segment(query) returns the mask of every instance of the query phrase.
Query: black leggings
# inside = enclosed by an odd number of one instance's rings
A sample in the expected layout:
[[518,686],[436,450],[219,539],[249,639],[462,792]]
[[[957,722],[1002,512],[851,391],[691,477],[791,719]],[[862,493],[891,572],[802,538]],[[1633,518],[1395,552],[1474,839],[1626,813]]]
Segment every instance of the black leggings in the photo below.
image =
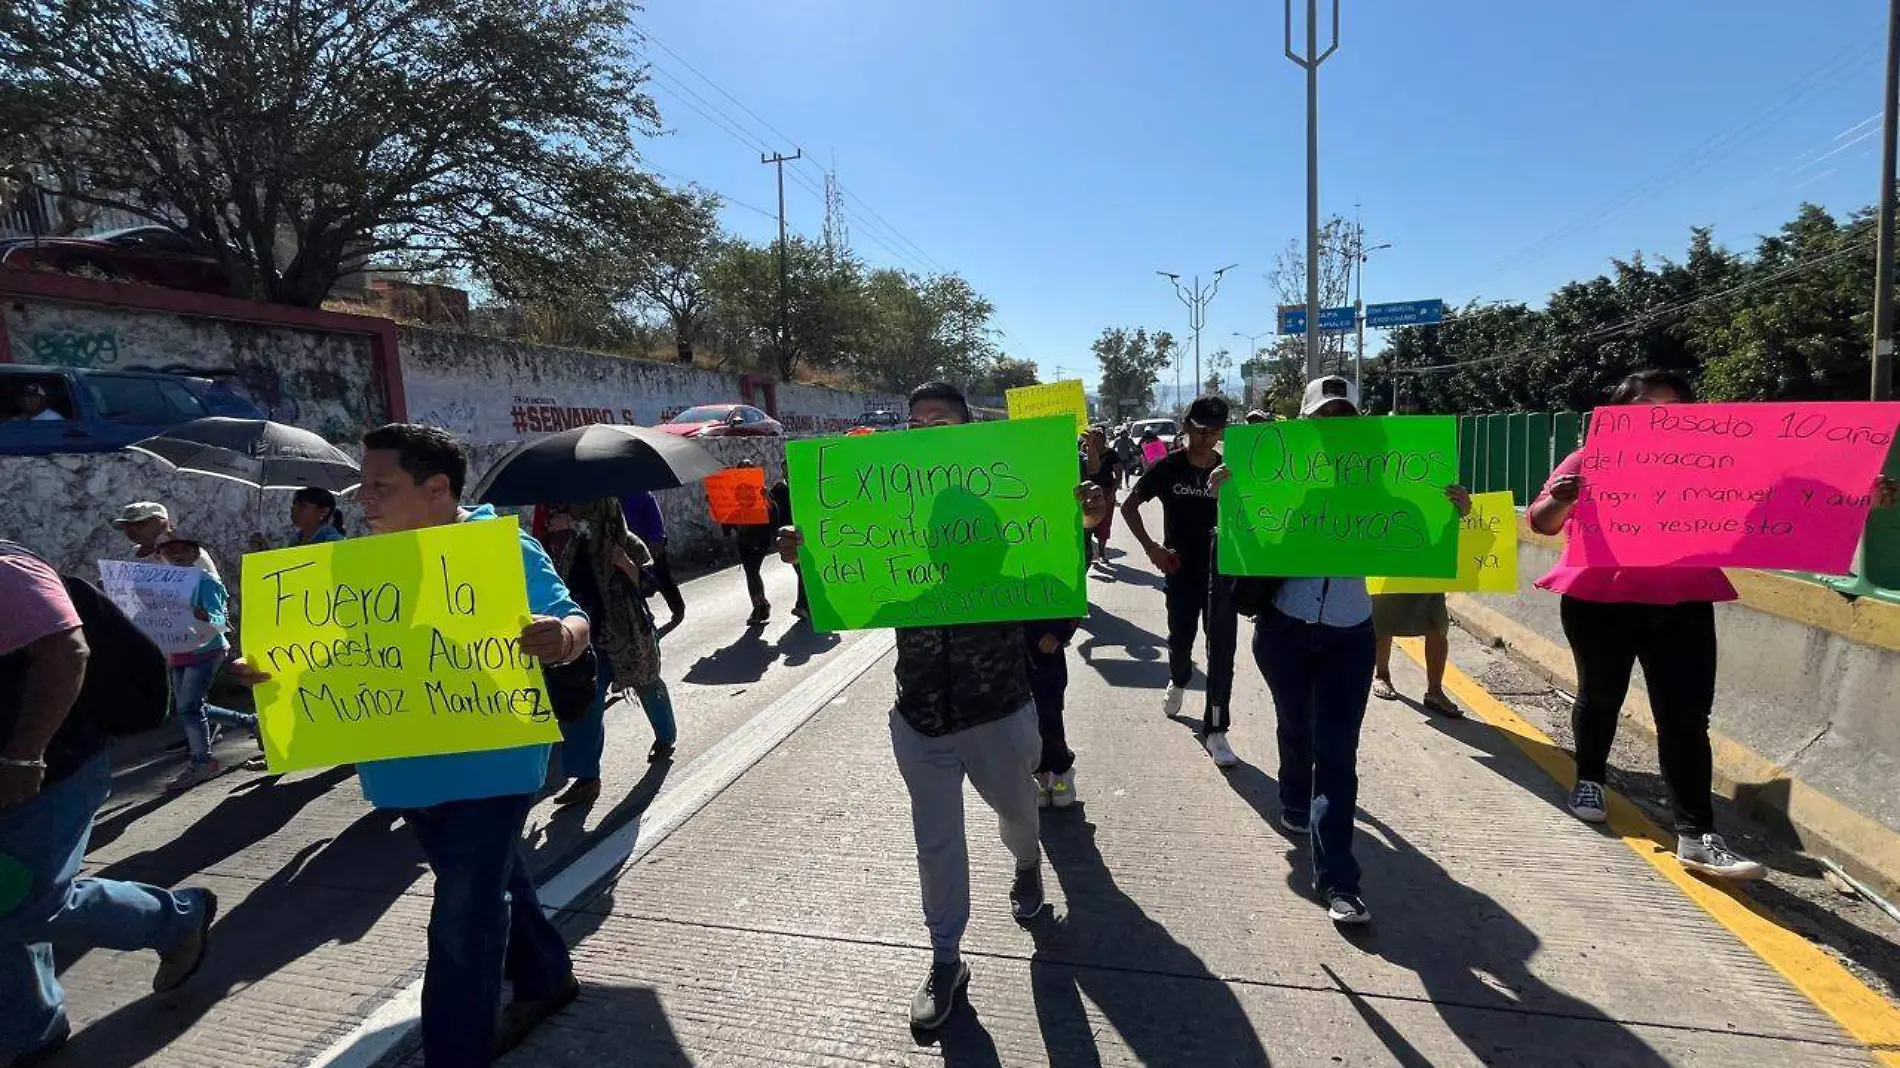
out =
[[1712,760],[1708,729],[1714,700],[1717,646],[1712,604],[1703,602],[1662,605],[1592,602],[1565,595],[1561,602],[1561,622],[1575,661],[1579,689],[1572,715],[1579,779],[1602,783],[1635,663],[1641,663],[1658,741],[1659,765],[1671,798],[1677,833],[1694,836],[1713,831]]

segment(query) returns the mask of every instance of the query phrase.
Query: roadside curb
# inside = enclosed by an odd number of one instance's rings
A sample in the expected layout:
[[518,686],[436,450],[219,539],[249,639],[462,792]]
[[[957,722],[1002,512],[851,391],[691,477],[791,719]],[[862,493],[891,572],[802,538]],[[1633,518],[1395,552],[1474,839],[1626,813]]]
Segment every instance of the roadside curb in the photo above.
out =
[[[1827,854],[1886,895],[1900,894],[1900,834],[1820,791],[1754,750],[1717,730],[1710,730],[1715,792],[1753,812],[1791,826],[1805,851]],[[1553,684],[1573,691],[1578,686],[1569,650],[1468,595],[1452,594],[1447,597],[1452,615],[1462,628],[1509,651],[1514,658]],[[1637,732],[1652,749],[1657,741],[1645,690],[1641,681],[1633,681],[1622,711],[1622,725]]]

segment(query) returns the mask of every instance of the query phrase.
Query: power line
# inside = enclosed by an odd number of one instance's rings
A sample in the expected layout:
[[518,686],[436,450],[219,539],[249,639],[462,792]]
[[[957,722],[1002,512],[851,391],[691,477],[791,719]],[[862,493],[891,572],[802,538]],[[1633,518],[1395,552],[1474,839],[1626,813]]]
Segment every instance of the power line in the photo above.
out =
[[1485,282],[1565,240],[1587,233],[1611,218],[1676,183],[1684,175],[1697,172],[1759,134],[1761,128],[1834,80],[1877,48],[1885,39],[1878,33],[1870,38],[1863,37],[1860,44],[1846,46],[1786,88],[1774,102],[1757,108],[1737,124],[1714,135],[1667,166],[1530,245],[1494,263],[1472,285]]
[[[901,261],[906,261],[927,273],[948,274],[948,270],[871,206],[868,201],[839,185],[846,204],[844,209],[875,242]],[[657,72],[665,73],[668,83],[689,94],[719,114],[723,120],[716,120],[689,100],[683,101],[750,148],[764,152],[772,150],[770,144],[747,128],[747,124],[717,104],[682,84],[679,76],[649,61],[649,66]],[[799,140],[783,132],[708,75],[652,34],[642,31],[641,38],[661,50],[783,143],[798,145]],[[824,193],[793,168],[793,179],[823,203]],[[806,156],[806,163],[822,174],[822,167]]]
[[1476,367],[1520,358],[1562,343],[1589,343],[1614,339],[1661,318],[1681,313],[1702,305],[1755,289],[1872,246],[1876,240],[1870,237],[1821,255],[1814,256],[1777,270],[1769,275],[1675,305],[1642,313],[1627,320],[1581,333],[1540,340],[1535,345],[1511,352],[1445,364],[1416,367],[1386,367],[1386,373],[1394,375],[1415,375]]

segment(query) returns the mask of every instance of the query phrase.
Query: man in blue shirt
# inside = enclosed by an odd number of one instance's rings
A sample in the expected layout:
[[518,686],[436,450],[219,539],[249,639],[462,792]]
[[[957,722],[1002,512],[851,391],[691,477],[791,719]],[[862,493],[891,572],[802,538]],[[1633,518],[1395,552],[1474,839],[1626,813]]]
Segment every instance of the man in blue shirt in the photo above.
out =
[[[365,762],[356,767],[366,798],[378,808],[399,810],[413,830],[435,877],[422,1002],[423,1051],[428,1068],[484,1068],[579,993],[564,940],[543,915],[519,841],[532,803],[546,776],[550,745],[541,744],[490,751]],[[466,477],[466,457],[458,441],[438,427],[392,423],[365,435],[359,504],[370,529],[378,534],[496,518],[492,507],[463,510],[458,504]],[[586,651],[590,638],[588,619],[573,601],[541,546],[523,530],[521,544],[531,618],[520,634],[521,652],[549,664],[568,663]],[[232,676],[253,685],[268,677],[242,660],[233,663]],[[503,976],[513,984],[514,1002],[499,1012]]]

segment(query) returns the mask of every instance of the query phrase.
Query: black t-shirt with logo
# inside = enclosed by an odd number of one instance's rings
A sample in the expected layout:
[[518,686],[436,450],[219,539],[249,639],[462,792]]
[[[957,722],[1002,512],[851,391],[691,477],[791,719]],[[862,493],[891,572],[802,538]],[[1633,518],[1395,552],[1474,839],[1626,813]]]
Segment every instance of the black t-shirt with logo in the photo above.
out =
[[1216,496],[1208,484],[1214,465],[1202,469],[1191,463],[1185,450],[1171,453],[1150,467],[1137,483],[1134,491],[1137,496],[1161,500],[1164,519],[1164,545],[1178,553],[1200,556],[1207,554],[1218,517]]

